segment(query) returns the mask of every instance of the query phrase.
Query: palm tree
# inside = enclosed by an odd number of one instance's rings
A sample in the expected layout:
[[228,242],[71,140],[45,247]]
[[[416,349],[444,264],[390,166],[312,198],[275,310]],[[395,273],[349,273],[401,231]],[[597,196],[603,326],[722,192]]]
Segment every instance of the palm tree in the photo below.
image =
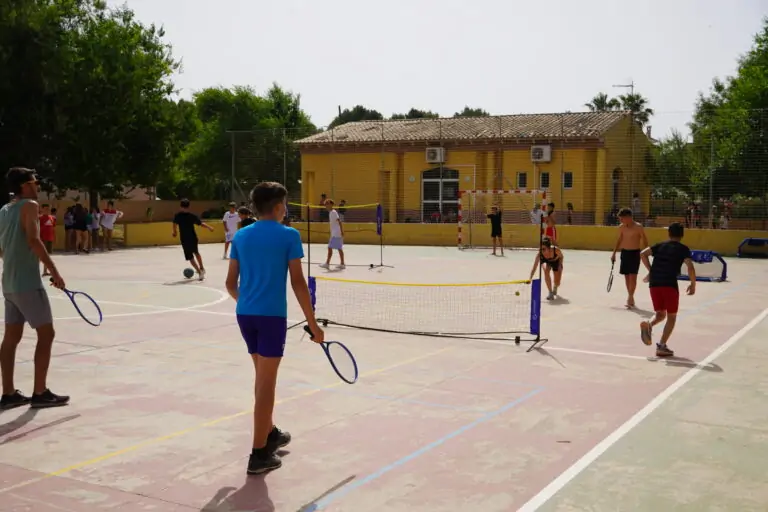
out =
[[615,98],[611,98],[605,93],[600,92],[589,103],[584,104],[591,112],[603,112],[617,110],[621,107],[621,103]]
[[643,126],[647,124],[650,118],[654,113],[653,109],[647,107],[649,101],[640,94],[628,94],[619,96],[622,109],[632,112],[632,113],[636,122]]

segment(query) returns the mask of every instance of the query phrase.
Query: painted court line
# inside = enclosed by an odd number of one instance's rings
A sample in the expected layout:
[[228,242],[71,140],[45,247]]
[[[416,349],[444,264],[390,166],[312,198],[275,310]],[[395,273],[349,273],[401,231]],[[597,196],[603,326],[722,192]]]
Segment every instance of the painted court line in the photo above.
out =
[[[1,494],[34,484],[46,479],[62,475],[78,469],[94,465],[107,460],[176,438],[209,427],[247,415],[253,414],[253,408],[205,422],[191,427],[162,436],[149,439],[121,449],[50,472],[40,477],[25,481],[0,489]],[[383,373],[395,368],[433,357],[439,354],[455,350],[458,347],[448,347],[383,367],[362,373],[359,377],[365,377]],[[343,381],[339,380],[329,385],[276,401],[275,405],[281,404],[317,394],[325,390],[345,385]]]
[[[688,383],[693,377],[699,373],[697,368],[692,368],[685,373],[676,381],[658,395],[643,408],[603,440],[521,507],[517,512],[534,512],[552,498],[570,482],[593,463],[610,448],[641,423],[669,399],[675,393]],[[708,366],[740,340],[768,316],[768,307],[704,359],[700,364]]]
[[384,466],[363,478],[355,481],[317,501],[314,506],[306,507],[306,512],[312,512],[323,509],[351,492],[379,478],[389,472],[425,454],[450,440],[455,438],[478,426],[487,422],[523,403],[544,390],[544,388],[539,387],[496,410],[490,412],[419,449],[401,458],[390,464]]

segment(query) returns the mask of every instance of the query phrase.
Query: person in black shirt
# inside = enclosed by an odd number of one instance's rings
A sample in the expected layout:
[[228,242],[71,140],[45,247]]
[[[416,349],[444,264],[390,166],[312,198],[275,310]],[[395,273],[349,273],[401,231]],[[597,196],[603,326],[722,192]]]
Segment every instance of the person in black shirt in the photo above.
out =
[[252,213],[247,207],[242,206],[237,210],[241,220],[240,223],[240,229],[244,228],[254,223],[255,219],[253,218]]
[[[655,314],[653,320],[640,322],[641,338],[644,344],[652,345],[652,328],[666,319],[661,339],[657,344],[656,353],[657,357],[672,357],[675,353],[666,346],[675,326],[679,305],[678,277],[683,263],[687,266],[690,283],[687,289],[687,295],[694,295],[696,288],[696,277],[690,249],[679,241],[684,237],[684,226],[680,223],[673,223],[668,227],[669,240],[655,245],[642,251],[641,258],[644,265],[649,272],[643,281],[648,283]],[[649,256],[653,256],[653,264],[649,260]]]
[[491,235],[493,247],[492,255],[496,255],[497,243],[500,249],[501,256],[504,256],[502,234],[502,210],[497,206],[492,206],[491,213],[487,214],[487,217],[490,221],[491,225]]
[[204,280],[205,276],[205,271],[202,259],[198,249],[198,238],[196,233],[195,226],[201,226],[213,232],[213,227],[207,224],[202,222],[200,218],[189,210],[190,204],[190,200],[184,199],[180,202],[181,210],[174,216],[173,223],[173,230],[172,234],[175,239],[178,233],[184,254],[185,260],[190,262],[191,265],[197,273],[200,281]]

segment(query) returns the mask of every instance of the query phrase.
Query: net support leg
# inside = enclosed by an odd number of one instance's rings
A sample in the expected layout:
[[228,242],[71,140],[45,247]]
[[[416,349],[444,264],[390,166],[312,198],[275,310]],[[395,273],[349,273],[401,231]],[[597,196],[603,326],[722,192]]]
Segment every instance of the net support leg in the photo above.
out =
[[384,245],[383,240],[383,209],[381,205],[382,204],[378,204],[376,210],[376,230],[379,237],[380,243],[380,260],[379,264],[375,264],[371,263],[369,266],[369,270],[372,270],[376,268],[395,268],[392,266],[383,264],[383,249]]
[[526,351],[526,353],[539,349],[545,345],[549,340],[545,338],[541,338],[537,337],[534,341],[529,347]]

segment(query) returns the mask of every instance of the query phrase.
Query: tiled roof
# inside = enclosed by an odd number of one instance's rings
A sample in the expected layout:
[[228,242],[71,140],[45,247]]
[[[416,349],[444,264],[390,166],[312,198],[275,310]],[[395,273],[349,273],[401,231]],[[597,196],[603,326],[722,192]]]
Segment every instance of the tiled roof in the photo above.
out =
[[600,137],[617,122],[630,113],[623,111],[551,114],[530,114],[467,118],[421,119],[351,122],[297,141],[298,144],[319,144],[359,142],[402,142],[435,141],[485,140],[500,139],[593,138]]

